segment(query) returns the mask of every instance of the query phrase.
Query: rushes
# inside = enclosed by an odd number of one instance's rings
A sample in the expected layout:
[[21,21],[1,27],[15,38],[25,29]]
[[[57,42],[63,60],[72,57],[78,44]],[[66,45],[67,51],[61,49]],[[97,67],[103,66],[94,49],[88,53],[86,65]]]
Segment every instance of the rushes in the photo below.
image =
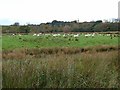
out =
[[12,59],[3,59],[3,87],[6,88],[52,88],[86,88],[84,87],[101,88],[99,87],[109,88],[120,87],[117,80],[118,76],[118,72],[117,70],[118,64],[116,64],[116,63],[118,59],[118,52],[116,51],[111,51],[109,52],[98,52],[82,53],[70,54],[60,53],[60,55],[58,54],[51,54],[45,55],[42,57],[37,58],[33,57],[22,58],[22,61],[21,59],[17,59],[15,58],[11,60]]

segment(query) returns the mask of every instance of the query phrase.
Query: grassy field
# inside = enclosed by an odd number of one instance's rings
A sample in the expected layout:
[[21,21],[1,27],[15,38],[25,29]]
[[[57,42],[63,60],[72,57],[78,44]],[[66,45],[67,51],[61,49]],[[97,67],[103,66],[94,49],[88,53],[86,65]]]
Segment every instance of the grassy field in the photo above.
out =
[[118,48],[118,37],[111,38],[107,36],[103,36],[96,35],[93,39],[92,37],[86,38],[83,35],[77,38],[71,37],[66,37],[58,36],[60,37],[46,36],[38,36],[40,37],[30,35],[26,35],[18,36],[3,35],[2,40],[2,74],[3,80],[2,82],[3,88],[120,88],[119,80],[120,82],[119,73],[120,73],[118,61],[118,50],[120,50],[120,48]]
[[111,39],[110,37],[106,36],[101,36],[97,35],[93,38],[91,37],[87,38],[83,35],[82,35],[77,38],[72,37],[68,36],[70,37],[66,37],[58,36],[60,37],[46,36],[38,36],[40,37],[29,35],[18,36],[3,35],[2,40],[2,49],[4,50],[8,50],[18,48],[38,48],[53,47],[83,47],[90,46],[105,45],[118,45],[118,37],[115,37]]

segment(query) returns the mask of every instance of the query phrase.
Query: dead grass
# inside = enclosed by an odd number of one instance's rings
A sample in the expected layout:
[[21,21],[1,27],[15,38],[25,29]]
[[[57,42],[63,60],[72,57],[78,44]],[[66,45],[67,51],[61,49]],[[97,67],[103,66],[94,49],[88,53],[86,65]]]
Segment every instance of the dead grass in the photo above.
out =
[[2,58],[7,59],[20,59],[24,58],[33,57],[37,58],[37,57],[39,58],[45,55],[56,54],[71,54],[84,53],[88,53],[95,52],[93,53],[100,52],[104,52],[115,51],[119,49],[117,46],[95,46],[97,47],[92,47],[78,48],[73,47],[59,48],[41,48],[27,49],[28,48],[22,49],[8,50],[7,52],[7,50],[2,52]]
[[[36,52],[32,50],[33,55],[30,57],[28,57],[29,55],[26,57],[21,59],[17,59],[17,57],[11,59],[10,57],[9,59],[3,58],[3,71],[2,69],[3,75],[3,87],[6,88],[87,88],[85,87],[92,88],[116,88],[120,87],[120,85],[118,79],[118,73],[119,73],[118,69],[119,65],[117,64],[118,60],[118,51],[114,50],[113,51],[101,52],[86,52],[68,53],[62,53],[64,52],[56,53],[56,52],[51,54],[47,53],[43,53],[39,55],[38,54],[39,49],[37,52]],[[38,57],[32,57],[34,55],[38,55]],[[44,49],[47,51],[49,50]],[[25,54],[26,56],[26,53],[22,53]],[[69,51],[70,50],[66,51],[69,52]],[[28,52],[31,53],[30,51]]]

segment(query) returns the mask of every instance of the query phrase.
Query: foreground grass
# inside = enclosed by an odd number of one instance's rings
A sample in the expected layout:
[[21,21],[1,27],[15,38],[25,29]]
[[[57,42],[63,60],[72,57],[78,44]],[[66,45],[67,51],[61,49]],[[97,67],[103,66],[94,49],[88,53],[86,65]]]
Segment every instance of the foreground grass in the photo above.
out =
[[3,63],[2,61],[3,66],[2,70],[3,78],[3,88],[84,88],[88,87],[97,88],[103,87],[104,88],[115,88],[120,87],[118,76],[119,71],[118,66],[118,51],[114,50],[116,51],[96,52],[86,52],[80,53],[82,52],[74,53],[61,53],[63,52],[57,53],[48,54],[42,53],[37,53],[37,57],[36,54],[28,55],[19,59],[18,59],[15,57],[3,58]]

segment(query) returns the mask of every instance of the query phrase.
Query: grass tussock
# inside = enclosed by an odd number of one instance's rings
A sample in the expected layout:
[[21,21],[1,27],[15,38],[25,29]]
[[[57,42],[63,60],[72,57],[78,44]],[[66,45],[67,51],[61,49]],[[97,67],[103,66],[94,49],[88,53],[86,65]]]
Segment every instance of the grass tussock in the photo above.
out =
[[[85,53],[87,52],[72,54],[66,54],[64,53],[56,54],[57,51],[56,50],[55,54],[50,54],[46,55],[46,53],[42,54],[42,57],[37,58],[35,57],[30,57],[19,59],[16,58],[12,59],[10,58],[5,60],[5,58],[3,58],[3,66],[2,70],[3,76],[3,88],[87,88],[85,87],[92,88],[102,88],[100,87],[107,88],[115,88],[120,87],[120,85],[118,79],[118,72],[119,74],[118,67],[119,65],[117,64],[118,60],[118,53],[117,51],[101,52],[95,52]],[[50,53],[52,51],[45,50]],[[34,52],[33,55],[35,54],[35,51],[32,52]],[[23,53],[24,55],[24,50]]]

